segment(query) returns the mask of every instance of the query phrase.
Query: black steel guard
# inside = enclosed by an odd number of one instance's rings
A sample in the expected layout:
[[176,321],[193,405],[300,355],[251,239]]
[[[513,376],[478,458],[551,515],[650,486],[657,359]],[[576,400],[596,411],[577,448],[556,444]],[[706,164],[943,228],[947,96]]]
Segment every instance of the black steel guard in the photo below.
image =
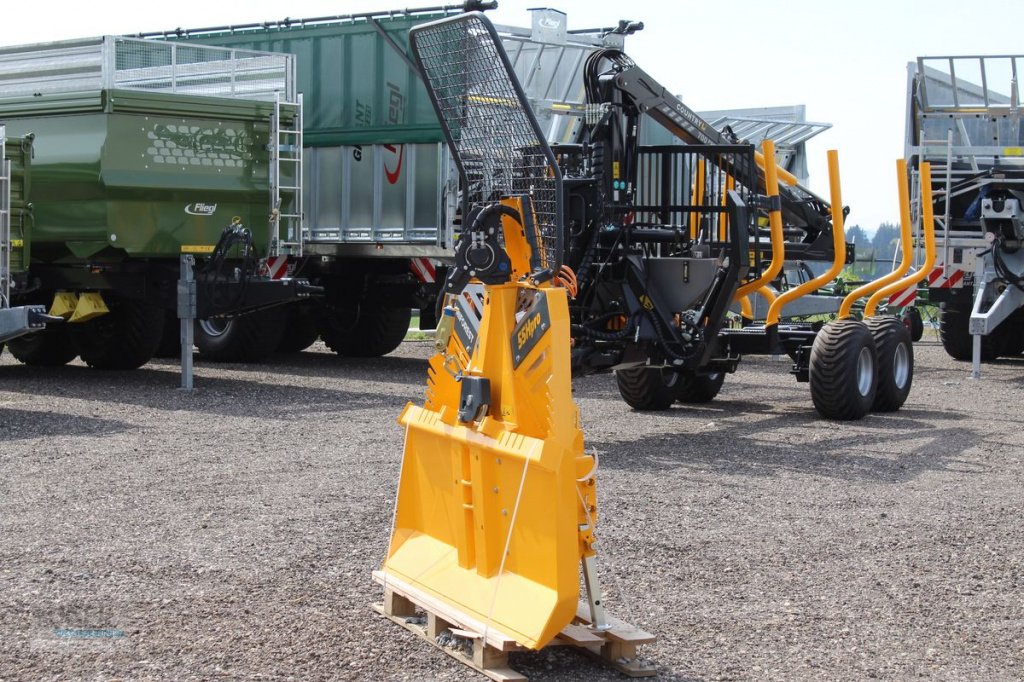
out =
[[531,198],[541,243],[533,233],[528,234],[533,253],[531,267],[534,272],[558,272],[564,255],[564,234],[562,174],[491,22],[480,13],[473,12],[420,25],[410,30],[410,46],[461,176],[463,188],[463,216],[469,216],[473,207],[498,201],[505,195],[527,195]]

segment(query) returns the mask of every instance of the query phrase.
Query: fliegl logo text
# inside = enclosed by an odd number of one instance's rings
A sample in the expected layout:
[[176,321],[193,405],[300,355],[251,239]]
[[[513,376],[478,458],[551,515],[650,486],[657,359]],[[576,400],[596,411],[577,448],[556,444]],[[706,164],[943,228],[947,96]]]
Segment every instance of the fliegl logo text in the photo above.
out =
[[541,325],[541,315],[538,311],[528,320],[518,332],[516,340],[519,348],[522,349],[538,330]]
[[210,216],[214,214],[217,208],[217,204],[210,204],[201,202],[198,202],[187,205],[184,210],[188,214],[198,216]]

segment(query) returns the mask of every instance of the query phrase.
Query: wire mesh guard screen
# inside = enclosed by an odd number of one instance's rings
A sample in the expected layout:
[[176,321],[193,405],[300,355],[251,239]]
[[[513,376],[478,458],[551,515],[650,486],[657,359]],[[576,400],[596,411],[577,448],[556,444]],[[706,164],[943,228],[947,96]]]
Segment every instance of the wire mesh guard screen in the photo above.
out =
[[413,28],[411,32],[411,43],[461,172],[468,205],[497,201],[505,194],[528,194],[531,198],[541,240],[541,266],[557,270],[562,260],[563,236],[561,202],[561,174],[491,24],[479,14],[469,14]]
[[[750,206],[756,179],[751,172],[755,167],[752,147],[748,145],[684,145],[647,147],[641,148],[637,160],[637,189],[634,207],[635,215],[633,224],[635,229],[669,229],[677,233],[680,244],[707,245],[715,255],[734,244],[734,229],[749,232],[751,225],[731,226],[726,198],[729,190],[736,190],[746,203]],[[754,249],[751,270],[755,273],[760,267],[760,249]],[[753,239],[758,240],[756,227]]]
[[271,101],[278,95],[285,101],[294,101],[290,55],[277,54],[148,40],[115,38],[113,87],[192,95],[198,95]]

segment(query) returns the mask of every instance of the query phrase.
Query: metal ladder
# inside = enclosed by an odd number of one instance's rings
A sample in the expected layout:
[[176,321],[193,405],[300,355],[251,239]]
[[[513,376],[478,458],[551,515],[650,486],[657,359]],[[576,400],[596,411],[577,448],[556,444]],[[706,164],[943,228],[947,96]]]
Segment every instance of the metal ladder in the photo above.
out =
[[6,158],[5,153],[6,134],[4,125],[0,124],[0,309],[10,307],[11,269],[11,256],[12,244],[10,227],[11,219],[11,162]]
[[[304,226],[303,185],[303,106],[302,95],[298,94],[295,104],[282,103],[280,96],[276,97],[271,122],[270,140],[268,146],[271,155],[270,170],[270,256],[289,255],[302,257],[305,238]],[[291,127],[285,127],[282,123],[282,105],[295,108]]]

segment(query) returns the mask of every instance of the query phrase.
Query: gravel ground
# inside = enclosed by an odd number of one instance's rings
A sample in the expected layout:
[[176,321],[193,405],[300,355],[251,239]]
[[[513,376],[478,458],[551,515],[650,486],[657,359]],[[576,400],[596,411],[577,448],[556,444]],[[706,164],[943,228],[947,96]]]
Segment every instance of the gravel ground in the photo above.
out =
[[[0,359],[0,679],[481,679],[369,609],[381,594],[369,577],[384,555],[403,438],[395,420],[405,402],[421,397],[429,345],[406,343],[390,357],[367,361],[339,359],[321,347],[262,366],[198,365],[196,393],[178,392],[175,364],[156,362],[134,372],[96,372],[78,364],[49,370],[19,366],[6,352]],[[713,404],[648,415],[629,411],[607,375],[576,381],[587,443],[601,454],[601,568],[610,612],[660,636],[643,654],[659,666],[661,680],[773,679],[893,679],[1004,680],[1024,678],[1024,475],[1024,360],[990,364],[976,382],[932,341],[918,345],[914,389],[903,411],[838,425],[817,419],[806,388],[787,375],[787,362],[747,359]],[[535,679],[622,680],[574,652],[513,655],[513,664]],[[111,638],[62,637],[60,629],[106,629]]]

